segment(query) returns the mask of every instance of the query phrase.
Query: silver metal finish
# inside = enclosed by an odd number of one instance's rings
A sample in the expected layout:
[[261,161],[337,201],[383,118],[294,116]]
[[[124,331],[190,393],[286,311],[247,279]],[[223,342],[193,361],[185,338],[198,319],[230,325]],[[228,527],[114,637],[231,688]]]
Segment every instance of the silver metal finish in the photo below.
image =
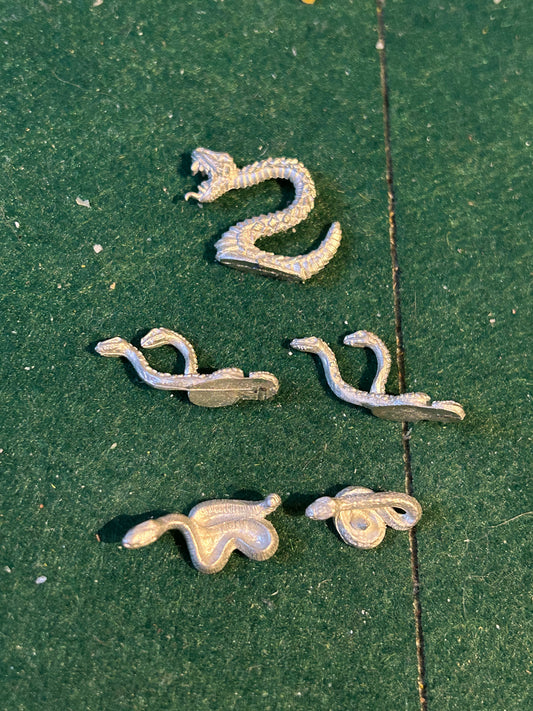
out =
[[391,365],[390,353],[384,343],[375,335],[366,331],[358,331],[344,338],[344,344],[356,347],[368,347],[375,353],[378,365],[377,372],[369,392],[357,389],[347,383],[342,379],[334,353],[325,342],[316,337],[299,338],[292,340],[290,345],[297,350],[318,355],[323,366],[328,384],[336,396],[350,403],[367,408],[375,415],[386,420],[409,422],[428,420],[443,422],[460,421],[466,416],[461,405],[454,401],[431,401],[430,396],[424,393],[406,393],[399,395],[389,395],[384,392]]
[[[420,519],[422,510],[418,501],[409,495],[397,492],[376,493],[366,487],[350,486],[339,492],[334,498],[322,497],[316,500],[306,510],[305,515],[314,520],[323,520],[333,517],[339,535],[347,544],[364,549],[374,548],[379,545],[385,536],[387,525],[398,530],[405,531],[413,527]],[[400,509],[405,513],[400,513],[395,509]]]
[[152,368],[141,352],[125,339],[118,337],[100,342],[95,347],[96,352],[105,357],[124,357],[132,364],[140,378],[147,384],[157,389],[187,391],[189,400],[196,405],[207,407],[218,407],[230,405],[242,400],[263,400],[273,397],[279,389],[279,382],[272,373],[259,371],[250,373],[247,378],[239,368],[226,368],[207,375],[198,373],[197,359],[193,346],[180,334],[165,328],[157,328],[151,330],[141,341],[142,348],[155,348],[165,345],[171,345],[182,354],[185,360],[185,366],[183,375],[162,373]]
[[233,551],[238,550],[251,559],[262,561],[272,557],[277,549],[279,541],[277,533],[273,525],[264,518],[273,512],[282,503],[278,494],[270,494],[263,501],[251,502],[236,500],[212,500],[198,504],[190,512],[188,516],[176,513],[144,521],[128,531],[121,542],[125,548],[139,548],[155,542],[161,535],[170,530],[180,530],[185,537],[189,550],[192,562],[197,569],[205,573],[217,573],[224,567]]
[[304,281],[316,274],[332,259],[341,241],[342,234],[338,221],[332,224],[325,238],[316,249],[304,255],[288,257],[261,250],[254,246],[257,240],[290,229],[305,219],[313,208],[316,194],[314,183],[307,169],[295,159],[271,158],[251,164],[241,169],[237,168],[230,154],[216,152],[203,148],[198,148],[192,152],[192,174],[202,172],[209,177],[198,186],[197,192],[188,192],[184,199],[194,198],[201,202],[212,202],[229,190],[244,188],[272,179],[283,179],[291,181],[295,188],[295,200],[285,209],[245,220],[230,228],[215,244],[217,251],[216,260],[231,267],[275,277]]

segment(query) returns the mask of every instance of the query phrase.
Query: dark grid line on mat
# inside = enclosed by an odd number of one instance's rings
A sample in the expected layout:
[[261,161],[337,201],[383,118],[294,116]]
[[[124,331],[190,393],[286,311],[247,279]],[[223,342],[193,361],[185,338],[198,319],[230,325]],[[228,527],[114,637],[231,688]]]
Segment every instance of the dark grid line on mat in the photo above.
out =
[[[387,78],[386,47],[386,32],[384,14],[384,0],[376,0],[378,27],[378,46],[380,61],[380,74],[383,104],[384,145],[386,164],[386,175],[388,199],[389,235],[392,269],[392,282],[394,306],[398,381],[399,393],[405,393],[405,356],[402,323],[400,271],[397,242],[396,216],[390,122],[389,88]],[[426,678],[422,612],[420,597],[420,582],[418,548],[416,526],[409,531],[409,539],[413,592],[413,608],[416,640],[418,675],[418,688],[421,711],[427,711]],[[401,426],[405,480],[405,492],[413,496],[413,478],[411,462],[409,423],[404,421]]]

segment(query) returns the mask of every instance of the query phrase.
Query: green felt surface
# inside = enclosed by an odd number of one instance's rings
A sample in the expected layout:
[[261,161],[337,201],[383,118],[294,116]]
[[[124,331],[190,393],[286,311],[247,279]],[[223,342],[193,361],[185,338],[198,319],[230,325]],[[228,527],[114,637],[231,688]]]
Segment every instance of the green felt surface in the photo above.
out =
[[[347,547],[327,525],[302,517],[312,498],[354,483],[379,490],[403,490],[401,427],[333,398],[311,356],[288,351],[289,338],[317,334],[333,346],[346,381],[370,386],[374,364],[363,352],[341,346],[343,335],[361,328],[376,332],[394,350],[394,329],[375,8],[372,2],[214,1],[53,2],[0,2],[3,137],[0,199],[2,290],[0,465],[2,472],[0,589],[2,708],[14,710],[202,709],[418,709],[417,667],[408,535],[389,530],[380,548],[365,552]],[[423,423],[413,426],[411,444],[415,492],[425,512],[417,531],[429,709],[527,709],[528,658],[526,537],[532,500],[527,491],[531,419],[527,387],[531,218],[531,93],[526,74],[533,20],[524,2],[425,3],[423,8],[397,0],[385,10],[408,387],[464,404],[468,417],[458,425]],[[240,166],[268,156],[296,157],[310,169],[319,191],[314,211],[293,235],[271,237],[268,248],[293,255],[316,245],[334,219],[340,221],[345,235],[338,254],[324,272],[303,285],[240,273],[215,263],[213,243],[234,222],[286,204],[291,192],[275,181],[230,194],[203,208],[181,198],[199,182],[190,175],[190,152],[198,146],[229,152]],[[206,576],[193,569],[185,546],[168,535],[143,551],[122,550],[119,539],[132,524],[152,514],[183,511],[209,498],[262,498],[269,492],[279,492],[284,505],[270,517],[280,535],[279,553],[262,564],[235,554],[221,574]],[[280,393],[272,401],[208,410],[142,385],[123,362],[95,355],[95,342],[118,334],[135,342],[155,325],[176,329],[195,345],[201,369],[269,370],[280,378]],[[151,364],[164,371],[176,367],[170,348],[148,354]],[[398,392],[395,367],[387,390]]]
[[[419,387],[422,374],[428,391],[443,388],[465,404],[468,415],[460,427],[430,430],[416,426],[411,440],[415,486],[427,514],[419,536],[426,657],[430,708],[477,709],[526,709],[532,704],[531,676],[531,344],[532,328],[531,289],[533,201],[530,117],[533,105],[526,69],[533,59],[530,38],[533,22],[526,4],[482,2],[457,5],[432,2],[416,12],[408,2],[393,2],[389,8],[389,63],[401,262],[406,266],[403,276],[404,325],[410,386]],[[439,40],[427,56],[428,32]]]

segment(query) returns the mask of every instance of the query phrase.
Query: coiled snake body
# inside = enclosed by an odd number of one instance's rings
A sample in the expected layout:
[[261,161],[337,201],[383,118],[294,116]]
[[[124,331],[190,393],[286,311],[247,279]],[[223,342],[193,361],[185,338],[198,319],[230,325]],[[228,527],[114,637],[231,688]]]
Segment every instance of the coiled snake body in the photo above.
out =
[[282,502],[278,494],[270,494],[264,500],[257,502],[250,502],[238,500],[214,500],[201,503],[192,508],[188,516],[178,513],[169,514],[156,519],[144,521],[128,531],[121,542],[125,548],[139,548],[155,542],[161,535],[170,530],[180,530],[184,536],[194,565],[198,570],[207,573],[216,573],[224,567],[233,551],[238,550],[248,557],[260,561],[270,558],[277,549],[279,541],[278,535],[273,525],[264,518],[274,511]]
[[[422,510],[418,501],[409,495],[397,492],[375,492],[365,487],[351,486],[342,490],[334,497],[321,497],[313,502],[306,510],[306,516],[315,520],[323,520],[333,517],[338,532],[345,542],[358,548],[367,549],[378,546],[384,538],[387,525],[397,530],[410,530],[421,518]],[[401,509],[403,513],[396,510]]]
[[318,355],[323,367],[328,384],[336,396],[350,403],[370,409],[373,414],[381,418],[394,421],[410,421],[429,420],[445,422],[462,420],[465,414],[461,405],[454,401],[431,401],[430,396],[424,393],[414,392],[397,395],[385,394],[385,387],[391,365],[390,353],[384,343],[376,335],[366,331],[358,331],[345,337],[344,344],[356,347],[368,347],[375,353],[377,360],[377,372],[369,392],[360,390],[348,384],[342,379],[334,353],[324,341],[316,337],[293,339],[290,345],[297,350]]
[[229,190],[248,187],[270,179],[283,179],[291,181],[295,188],[295,200],[285,209],[245,220],[230,228],[215,244],[217,251],[216,258],[219,262],[238,269],[253,271],[269,276],[305,281],[320,271],[333,257],[341,241],[342,234],[338,221],[332,224],[325,238],[316,249],[304,255],[288,257],[257,249],[254,244],[258,239],[288,230],[303,221],[313,208],[316,191],[312,178],[307,169],[295,159],[279,158],[269,158],[239,169],[229,154],[198,148],[192,152],[192,174],[201,172],[210,176],[198,186],[197,192],[188,192],[184,199],[194,198],[201,202],[212,202]]

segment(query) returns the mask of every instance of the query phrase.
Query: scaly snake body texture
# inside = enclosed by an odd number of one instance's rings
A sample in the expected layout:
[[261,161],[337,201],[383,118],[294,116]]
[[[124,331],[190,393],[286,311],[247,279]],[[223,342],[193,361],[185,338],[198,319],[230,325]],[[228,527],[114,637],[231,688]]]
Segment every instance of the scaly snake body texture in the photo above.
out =
[[392,395],[385,393],[385,386],[390,371],[391,361],[390,354],[384,343],[376,335],[366,331],[359,331],[344,337],[344,344],[356,347],[368,347],[375,353],[377,361],[377,372],[369,392],[357,389],[343,380],[333,351],[322,339],[315,337],[292,339],[290,346],[298,350],[318,355],[323,367],[328,384],[336,396],[350,403],[370,409],[373,414],[384,419],[396,421],[410,421],[429,420],[445,422],[462,420],[465,414],[461,405],[454,401],[434,401],[425,393],[415,392]]
[[271,557],[277,549],[279,541],[277,533],[273,525],[264,518],[274,511],[282,502],[278,494],[270,494],[264,500],[257,502],[250,502],[238,500],[214,500],[200,503],[191,510],[188,516],[176,513],[144,521],[128,531],[121,542],[125,548],[139,548],[155,542],[161,535],[170,530],[179,530],[184,535],[194,566],[203,573],[218,573],[226,564],[232,552],[238,550],[251,559],[262,561]]
[[288,257],[261,250],[255,246],[256,240],[290,229],[304,220],[313,208],[316,195],[314,183],[308,170],[297,159],[269,158],[238,169],[228,153],[219,153],[198,147],[192,154],[192,173],[203,172],[210,177],[198,186],[198,191],[187,193],[185,199],[193,197],[202,202],[212,202],[229,190],[245,188],[272,179],[282,179],[291,181],[296,189],[293,202],[285,209],[251,218],[238,223],[225,232],[215,245],[217,250],[216,259],[222,263],[235,268],[254,271],[269,276],[305,281],[320,271],[333,257],[341,241],[342,233],[338,221],[332,224],[325,238],[317,248],[304,255]]
[[240,368],[224,368],[209,374],[198,374],[198,364],[193,346],[180,334],[165,328],[155,328],[140,340],[143,348],[156,348],[166,344],[171,345],[183,355],[185,362],[184,374],[180,375],[160,372],[151,367],[142,353],[125,339],[117,337],[98,343],[94,349],[101,355],[111,357],[124,357],[131,363],[140,378],[147,384],[157,389],[168,390],[184,390],[188,392],[189,400],[195,404],[208,407],[219,407],[232,404],[242,399],[265,400],[275,395],[279,388],[279,382],[273,374],[263,371],[251,372],[247,378]]

